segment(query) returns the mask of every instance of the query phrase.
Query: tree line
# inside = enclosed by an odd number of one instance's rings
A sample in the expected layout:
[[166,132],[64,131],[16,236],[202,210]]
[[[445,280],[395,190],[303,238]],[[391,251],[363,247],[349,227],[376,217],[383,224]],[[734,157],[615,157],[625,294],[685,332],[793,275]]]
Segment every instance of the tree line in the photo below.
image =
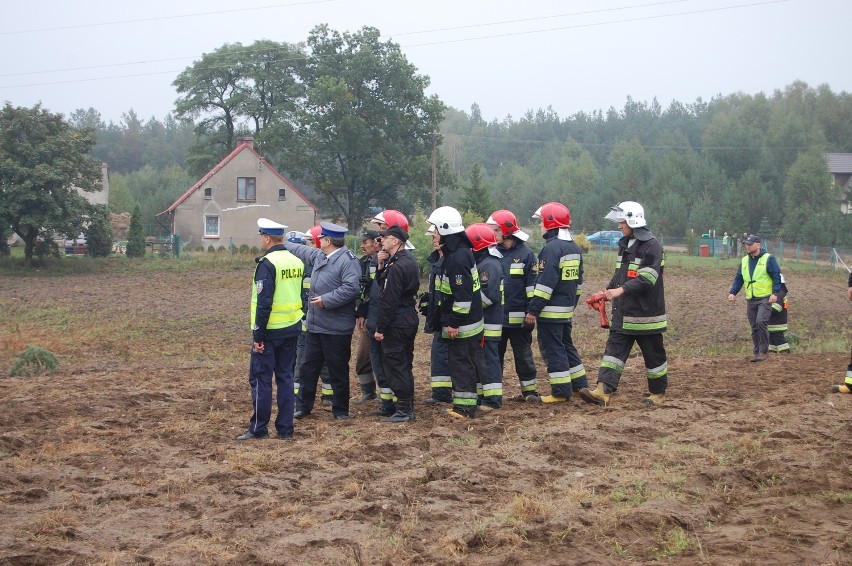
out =
[[840,213],[841,191],[831,184],[824,157],[825,152],[852,152],[852,96],[823,85],[813,88],[799,80],[769,95],[736,93],[687,104],[675,101],[664,110],[656,100],[640,103],[628,97],[623,108],[579,113],[563,118],[550,108],[531,111],[519,118],[486,121],[475,103],[468,112],[446,107],[437,96],[425,95],[429,82],[391,41],[380,41],[377,28],[341,33],[322,25],[313,29],[304,43],[291,44],[262,40],[249,45],[225,44],[187,67],[173,82],[178,94],[173,114],[143,121],[130,109],[117,124],[105,124],[94,108],[75,110],[65,121],[82,136],[94,137],[87,149],[92,159],[110,164],[110,207],[113,212],[130,212],[137,204],[146,225],[232,149],[238,136],[252,135],[260,152],[321,207],[321,214],[359,228],[373,207],[401,209],[409,213],[431,207],[433,149],[437,150],[436,169],[439,204],[450,204],[484,219],[496,207],[510,208],[525,219],[541,204],[554,199],[570,206],[575,230],[595,231],[606,226],[601,219],[610,206],[624,199],[643,202],[654,231],[663,236],[682,236],[689,230],[761,231],[808,244],[852,245],[852,216]]

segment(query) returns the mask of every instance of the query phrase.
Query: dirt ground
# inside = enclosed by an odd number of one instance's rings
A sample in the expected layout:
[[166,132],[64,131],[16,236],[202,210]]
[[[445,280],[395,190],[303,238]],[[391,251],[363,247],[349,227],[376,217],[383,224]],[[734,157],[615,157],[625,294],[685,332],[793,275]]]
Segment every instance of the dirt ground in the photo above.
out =
[[[668,402],[653,410],[641,404],[646,387],[641,356],[632,357],[610,408],[577,403],[532,406],[512,399],[520,392],[510,355],[504,379],[507,400],[501,410],[464,423],[448,418],[442,408],[427,407],[429,336],[419,335],[416,356],[417,422],[400,425],[385,424],[369,414],[375,406],[352,406],[353,420],[337,423],[324,410],[296,423],[295,441],[264,440],[239,443],[234,438],[246,429],[250,408],[248,382],[248,285],[251,268],[5,278],[0,287],[0,564],[471,564],[478,565],[639,563],[753,565],[852,564],[852,396],[829,393],[848,365],[852,305],[845,300],[845,277],[829,272],[791,274],[791,329],[800,339],[795,352],[748,364],[750,342],[743,299],[732,307],[724,300],[732,273],[670,268],[665,280],[671,321]],[[575,336],[593,384],[607,334],[596,325],[596,315],[582,308],[575,317]],[[54,351],[61,363],[56,373],[29,378],[4,377],[17,354],[30,344]],[[588,275],[587,292],[602,287],[606,277],[602,271]],[[536,348],[540,392],[550,392]]]

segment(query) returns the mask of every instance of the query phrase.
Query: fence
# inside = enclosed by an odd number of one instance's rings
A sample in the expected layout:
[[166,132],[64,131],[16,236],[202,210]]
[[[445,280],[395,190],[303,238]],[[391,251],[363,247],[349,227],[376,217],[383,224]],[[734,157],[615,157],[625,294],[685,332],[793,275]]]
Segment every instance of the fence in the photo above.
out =
[[[772,254],[781,262],[786,261],[797,263],[811,263],[815,265],[827,265],[833,268],[848,268],[849,260],[852,256],[852,250],[847,249],[787,242],[781,239],[765,239],[763,243],[763,249]],[[692,251],[692,255],[717,258],[736,257],[741,257],[746,254],[741,244],[737,244],[735,254],[732,247],[725,244],[722,238],[700,238],[699,242]]]

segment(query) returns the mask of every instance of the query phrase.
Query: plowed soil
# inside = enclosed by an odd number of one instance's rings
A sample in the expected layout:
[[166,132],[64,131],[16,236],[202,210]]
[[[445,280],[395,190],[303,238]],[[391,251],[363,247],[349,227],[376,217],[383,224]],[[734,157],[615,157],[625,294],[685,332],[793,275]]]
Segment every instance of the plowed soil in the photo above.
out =
[[[668,333],[670,387],[665,406],[650,409],[641,402],[646,389],[642,357],[635,351],[610,408],[577,403],[535,406],[512,399],[520,393],[510,356],[506,363],[504,408],[465,423],[448,418],[443,407],[428,407],[429,335],[419,335],[416,354],[417,422],[401,425],[385,424],[369,414],[376,406],[352,406],[353,419],[344,423],[319,410],[296,424],[295,440],[236,441],[251,415],[248,382],[248,289],[251,267],[236,269],[44,277],[8,277],[0,281],[0,553],[0,564],[483,564],[617,564],[630,563],[796,565],[852,563],[852,396],[829,393],[848,365],[852,306],[845,299],[845,276],[827,271],[791,273],[791,329],[800,339],[793,353],[776,355],[763,364],[748,363],[751,348],[743,298],[732,307],[725,299],[733,270],[670,269],[665,278],[672,330]],[[575,317],[575,337],[593,384],[606,338],[595,314],[582,308]],[[29,344],[55,352],[61,364],[55,373],[22,379],[4,377],[16,356]],[[604,286],[608,273],[588,273],[587,292]],[[536,347],[540,392],[549,393],[546,374]]]

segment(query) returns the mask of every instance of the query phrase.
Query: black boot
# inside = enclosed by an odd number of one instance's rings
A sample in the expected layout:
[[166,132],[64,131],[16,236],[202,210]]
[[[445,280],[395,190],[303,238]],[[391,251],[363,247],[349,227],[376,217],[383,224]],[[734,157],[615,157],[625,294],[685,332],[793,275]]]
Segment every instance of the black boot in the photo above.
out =
[[398,399],[396,406],[396,412],[392,415],[381,422],[391,423],[412,422],[416,420],[413,407],[413,400],[409,398],[410,399]]
[[387,400],[383,399],[379,408],[379,409],[373,412],[373,415],[376,416],[388,417],[396,413],[396,404],[391,400]]
[[[361,382],[360,387],[362,394],[360,398],[353,403],[359,405],[363,404],[369,401],[377,399],[376,390],[376,386],[374,381],[372,381],[372,377],[370,374],[371,381],[367,382]],[[359,375],[359,381],[363,377]]]

